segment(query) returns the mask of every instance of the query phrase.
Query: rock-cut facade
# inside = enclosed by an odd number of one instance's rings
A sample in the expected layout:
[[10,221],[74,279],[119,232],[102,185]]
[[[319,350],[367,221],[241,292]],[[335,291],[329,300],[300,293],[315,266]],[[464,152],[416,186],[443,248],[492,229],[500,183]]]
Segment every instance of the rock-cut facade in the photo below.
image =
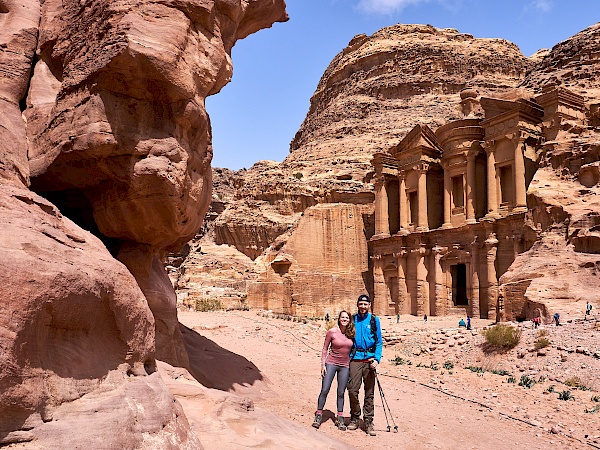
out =
[[[512,292],[506,296],[499,292],[499,278],[507,271],[518,255],[530,249],[539,237],[537,231],[528,220],[527,190],[544,155],[544,143],[552,141],[565,121],[584,123],[586,119],[584,98],[562,87],[546,86],[538,97],[512,100],[481,97],[471,88],[461,92],[461,108],[466,118],[446,123],[433,131],[426,125],[416,125],[400,143],[386,152],[376,153],[372,160],[375,176],[375,233],[368,242],[373,274],[374,312],[384,315],[407,314],[432,316],[454,314],[496,320],[512,320],[531,315],[525,296]],[[483,110],[483,118],[474,113]]]

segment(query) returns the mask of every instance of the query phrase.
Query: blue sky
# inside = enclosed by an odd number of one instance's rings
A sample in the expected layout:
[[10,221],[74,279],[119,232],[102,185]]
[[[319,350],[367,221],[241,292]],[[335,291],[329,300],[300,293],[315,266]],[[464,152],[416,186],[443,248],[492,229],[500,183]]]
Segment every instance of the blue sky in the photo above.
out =
[[214,167],[226,167],[232,169],[248,168],[261,159],[283,160],[289,154],[289,145],[308,111],[310,100],[323,73],[334,56],[341,51],[356,34],[372,34],[381,28],[398,23],[412,23],[429,24],[441,28],[454,28],[477,37],[504,38],[518,45],[524,55],[529,56],[541,48],[549,48],[600,20],[600,0],[286,0],[289,22],[275,24],[272,28],[260,31],[237,43],[232,52],[234,70],[232,81],[218,94],[207,99],[207,110],[211,118],[213,131]]

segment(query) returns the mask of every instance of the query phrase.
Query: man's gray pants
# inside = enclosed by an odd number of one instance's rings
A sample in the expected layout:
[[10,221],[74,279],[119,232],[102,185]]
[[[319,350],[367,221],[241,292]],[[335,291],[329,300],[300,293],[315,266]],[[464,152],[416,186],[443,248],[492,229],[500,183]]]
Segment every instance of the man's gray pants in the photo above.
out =
[[370,366],[370,361],[350,361],[350,377],[348,383],[348,389],[350,404],[351,419],[358,420],[361,414],[361,409],[358,396],[361,385],[364,381],[364,389],[365,393],[364,397],[363,414],[363,418],[365,422],[372,422],[374,415],[374,394],[376,378],[376,372]]

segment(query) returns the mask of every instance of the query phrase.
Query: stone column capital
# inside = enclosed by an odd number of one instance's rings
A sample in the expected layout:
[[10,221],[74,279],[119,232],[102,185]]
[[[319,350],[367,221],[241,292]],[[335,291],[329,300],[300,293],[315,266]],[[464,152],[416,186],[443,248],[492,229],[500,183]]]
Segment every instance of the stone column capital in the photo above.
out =
[[432,251],[436,256],[445,254],[447,252],[448,248],[449,247],[444,247],[440,246],[436,243],[431,249],[431,253]]
[[485,242],[486,247],[490,248],[495,247],[497,246],[499,242],[497,238],[496,237],[496,233],[490,232],[492,233],[489,233],[488,237]]
[[425,162],[419,162],[414,168],[414,170],[418,172],[420,174],[424,173],[428,171],[430,167],[430,164]]

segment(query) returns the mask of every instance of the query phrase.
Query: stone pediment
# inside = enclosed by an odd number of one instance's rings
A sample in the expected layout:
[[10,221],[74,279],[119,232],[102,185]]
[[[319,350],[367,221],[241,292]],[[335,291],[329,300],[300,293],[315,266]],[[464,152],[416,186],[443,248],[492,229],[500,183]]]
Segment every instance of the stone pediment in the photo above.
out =
[[426,125],[421,125],[419,124],[414,127],[397,146],[393,152],[396,158],[400,161],[418,154],[431,157],[435,159],[441,156],[442,151],[437,138],[433,131]]
[[496,123],[504,121],[510,117],[518,115],[534,123],[539,123],[544,115],[544,109],[537,103],[533,101],[524,99],[520,99],[516,101],[511,101],[481,97],[481,104],[485,112],[485,118],[482,124],[484,126],[490,123]]

